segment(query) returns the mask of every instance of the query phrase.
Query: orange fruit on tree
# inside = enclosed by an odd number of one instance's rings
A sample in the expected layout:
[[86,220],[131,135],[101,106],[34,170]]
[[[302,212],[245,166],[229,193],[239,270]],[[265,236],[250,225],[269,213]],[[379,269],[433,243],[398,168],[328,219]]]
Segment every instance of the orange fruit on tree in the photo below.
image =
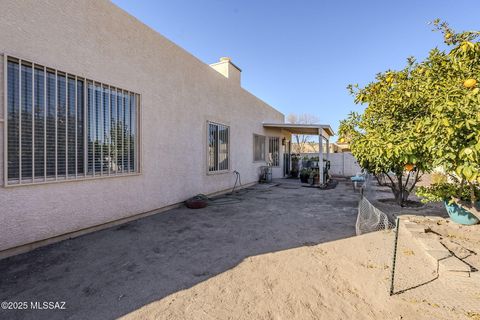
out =
[[414,169],[414,165],[412,164],[406,164],[405,166],[405,170],[410,171],[412,171]]
[[468,88],[472,88],[476,86],[477,82],[477,80],[472,78],[465,80],[463,84],[464,86],[464,87]]
[[446,35],[445,33],[445,39],[447,39],[447,40],[451,38],[452,36],[452,34],[451,33],[447,33]]

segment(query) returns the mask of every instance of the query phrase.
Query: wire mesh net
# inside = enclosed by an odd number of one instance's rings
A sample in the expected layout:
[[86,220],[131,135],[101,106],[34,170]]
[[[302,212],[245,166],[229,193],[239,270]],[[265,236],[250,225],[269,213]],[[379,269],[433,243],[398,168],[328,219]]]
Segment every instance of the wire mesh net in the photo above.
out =
[[365,195],[370,193],[372,188],[372,179],[371,175],[366,174],[361,189],[362,196],[358,208],[358,212],[356,224],[356,234],[359,235],[376,231],[382,230],[386,230],[394,228],[395,224],[391,221],[389,219],[388,215],[377,208],[369,201]]
[[380,210],[373,206],[370,202],[366,197],[362,196],[362,197],[359,203],[357,219],[356,224],[356,234],[359,235],[371,232],[382,230],[386,230],[394,228],[396,226],[389,219],[387,215]]

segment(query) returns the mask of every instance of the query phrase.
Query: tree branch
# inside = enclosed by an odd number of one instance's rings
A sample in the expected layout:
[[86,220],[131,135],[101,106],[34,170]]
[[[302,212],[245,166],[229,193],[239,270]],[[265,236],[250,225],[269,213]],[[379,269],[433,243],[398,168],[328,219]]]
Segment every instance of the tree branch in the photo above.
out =
[[390,186],[392,189],[393,190],[395,185],[394,181],[392,179],[388,174],[387,172],[383,171],[382,171],[389,179],[391,182],[391,186]]
[[404,189],[407,190],[408,184],[410,177],[411,173],[409,170],[405,184]]
[[414,188],[416,184],[419,180],[419,172],[420,172],[418,169],[415,175],[415,179],[414,182],[409,190],[409,193],[411,193]]
[[473,205],[475,204],[477,199],[476,200],[475,191],[475,187],[473,183],[472,182],[468,182],[468,184],[470,188],[470,193],[471,201]]
[[[374,175],[377,181],[380,186],[385,186],[388,185],[384,182],[381,182],[379,175],[380,174],[376,174]],[[382,172],[381,174],[383,174]]]

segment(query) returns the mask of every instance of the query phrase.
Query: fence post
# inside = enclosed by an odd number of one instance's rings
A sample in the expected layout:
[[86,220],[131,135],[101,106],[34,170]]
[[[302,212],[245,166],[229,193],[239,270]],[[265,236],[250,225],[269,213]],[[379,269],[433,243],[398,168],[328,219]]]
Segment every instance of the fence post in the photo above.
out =
[[394,283],[395,271],[396,263],[397,249],[399,230],[399,219],[397,216],[396,222],[394,246],[392,262],[391,276],[390,291],[390,295],[391,297],[394,293]]

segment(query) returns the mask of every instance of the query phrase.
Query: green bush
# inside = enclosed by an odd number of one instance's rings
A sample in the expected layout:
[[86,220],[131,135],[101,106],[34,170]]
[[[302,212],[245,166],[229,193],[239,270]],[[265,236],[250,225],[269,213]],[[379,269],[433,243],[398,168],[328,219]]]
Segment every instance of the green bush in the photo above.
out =
[[[466,187],[462,187],[459,183],[453,183],[443,182],[441,183],[435,183],[428,187],[418,187],[416,191],[417,196],[421,197],[423,203],[432,202],[447,201],[452,202],[454,197],[467,202],[471,202],[471,189]],[[474,189],[475,198],[480,200],[480,187],[475,185]]]
[[434,184],[446,183],[447,181],[447,176],[444,174],[436,172],[435,172],[431,174],[431,182],[432,186]]

